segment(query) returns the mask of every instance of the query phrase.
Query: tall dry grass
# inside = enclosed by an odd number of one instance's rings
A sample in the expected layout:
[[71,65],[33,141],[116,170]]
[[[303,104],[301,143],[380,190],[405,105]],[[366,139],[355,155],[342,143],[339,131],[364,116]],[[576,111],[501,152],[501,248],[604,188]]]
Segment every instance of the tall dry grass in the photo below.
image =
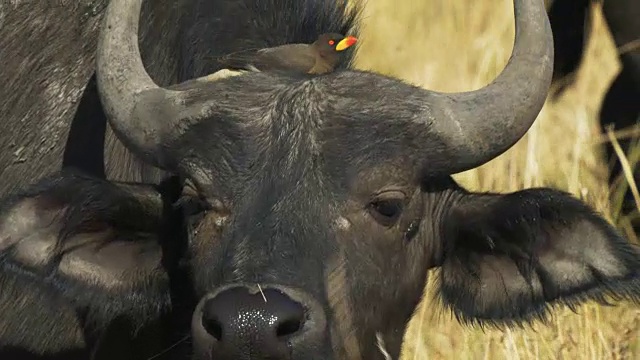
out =
[[[429,89],[444,91],[465,91],[479,88],[489,83],[504,67],[511,53],[514,32],[512,0],[366,0],[357,66],[397,77]],[[528,134],[505,154],[482,167],[454,176],[469,189],[507,192],[537,186],[550,186],[570,191],[601,211],[608,219],[615,220],[617,204],[610,205],[606,166],[601,148],[595,140],[599,135],[597,112],[605,91],[619,70],[614,44],[597,8],[593,36],[587,48],[586,60],[580,70],[577,83],[557,102],[547,103]],[[557,309],[550,324],[536,324],[534,328],[483,331],[462,326],[434,304],[428,303],[434,289],[427,288],[425,298],[412,321],[405,339],[402,359],[640,359],[640,309],[629,305],[608,308],[589,303],[581,307],[576,314],[565,308]]]

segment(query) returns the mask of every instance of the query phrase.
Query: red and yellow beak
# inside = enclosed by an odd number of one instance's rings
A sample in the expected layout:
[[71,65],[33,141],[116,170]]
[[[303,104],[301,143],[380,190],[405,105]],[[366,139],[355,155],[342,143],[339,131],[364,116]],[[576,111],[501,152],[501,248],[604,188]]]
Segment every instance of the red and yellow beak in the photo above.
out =
[[348,36],[344,38],[335,46],[336,51],[342,51],[350,47],[356,43],[357,42],[357,38],[353,36]]

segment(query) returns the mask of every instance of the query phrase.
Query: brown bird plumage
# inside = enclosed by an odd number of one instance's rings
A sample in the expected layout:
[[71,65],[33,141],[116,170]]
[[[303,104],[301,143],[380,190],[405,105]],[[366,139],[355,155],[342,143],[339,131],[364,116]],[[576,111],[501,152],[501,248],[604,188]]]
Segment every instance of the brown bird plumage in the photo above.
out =
[[241,51],[224,56],[218,59],[219,63],[226,69],[235,70],[264,71],[274,70],[300,72],[310,74],[321,74],[332,72],[340,60],[343,51],[349,48],[357,42],[356,37],[333,33],[326,33],[320,35],[313,44],[289,44],[263,49]]

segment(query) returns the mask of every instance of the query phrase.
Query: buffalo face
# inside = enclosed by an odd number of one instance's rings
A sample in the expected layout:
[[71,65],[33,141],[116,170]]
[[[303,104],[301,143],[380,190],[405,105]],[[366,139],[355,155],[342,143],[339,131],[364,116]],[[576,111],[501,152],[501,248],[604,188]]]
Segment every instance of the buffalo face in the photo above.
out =
[[[301,123],[285,133],[278,131],[285,124],[275,124],[254,132],[264,136],[265,148],[248,156],[246,162],[234,161],[235,172],[215,181],[216,196],[209,199],[189,181],[185,193],[189,204],[201,204],[190,208],[187,217],[190,227],[190,262],[197,291],[202,298],[194,314],[192,327],[198,354],[205,358],[212,348],[214,358],[246,358],[249,347],[259,354],[278,358],[325,359],[329,358],[370,359],[381,356],[376,347],[376,334],[381,333],[391,353],[398,354],[405,326],[421,296],[436,234],[434,227],[442,216],[440,211],[449,204],[450,181],[444,181],[441,189],[429,194],[406,169],[406,164],[380,159],[378,166],[360,164],[360,159],[345,159],[330,132],[320,131],[304,125],[304,118]],[[247,147],[255,146],[259,141],[247,135]],[[199,130],[192,135],[200,137],[211,132]],[[218,198],[234,198],[229,206]],[[293,108],[303,105],[294,102],[287,105]]]

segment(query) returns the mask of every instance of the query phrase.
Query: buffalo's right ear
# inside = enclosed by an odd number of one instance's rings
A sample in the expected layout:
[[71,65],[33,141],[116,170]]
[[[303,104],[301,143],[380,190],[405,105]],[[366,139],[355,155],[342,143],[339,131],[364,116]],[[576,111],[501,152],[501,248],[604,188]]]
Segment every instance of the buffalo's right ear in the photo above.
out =
[[529,189],[509,194],[464,194],[452,208],[444,223],[443,232],[443,250],[440,260],[440,294],[445,304],[463,321],[498,323],[525,321],[546,315],[551,303],[574,305],[586,300],[625,299],[640,301],[640,251],[621,237],[609,223],[582,202],[566,193],[549,189]]

